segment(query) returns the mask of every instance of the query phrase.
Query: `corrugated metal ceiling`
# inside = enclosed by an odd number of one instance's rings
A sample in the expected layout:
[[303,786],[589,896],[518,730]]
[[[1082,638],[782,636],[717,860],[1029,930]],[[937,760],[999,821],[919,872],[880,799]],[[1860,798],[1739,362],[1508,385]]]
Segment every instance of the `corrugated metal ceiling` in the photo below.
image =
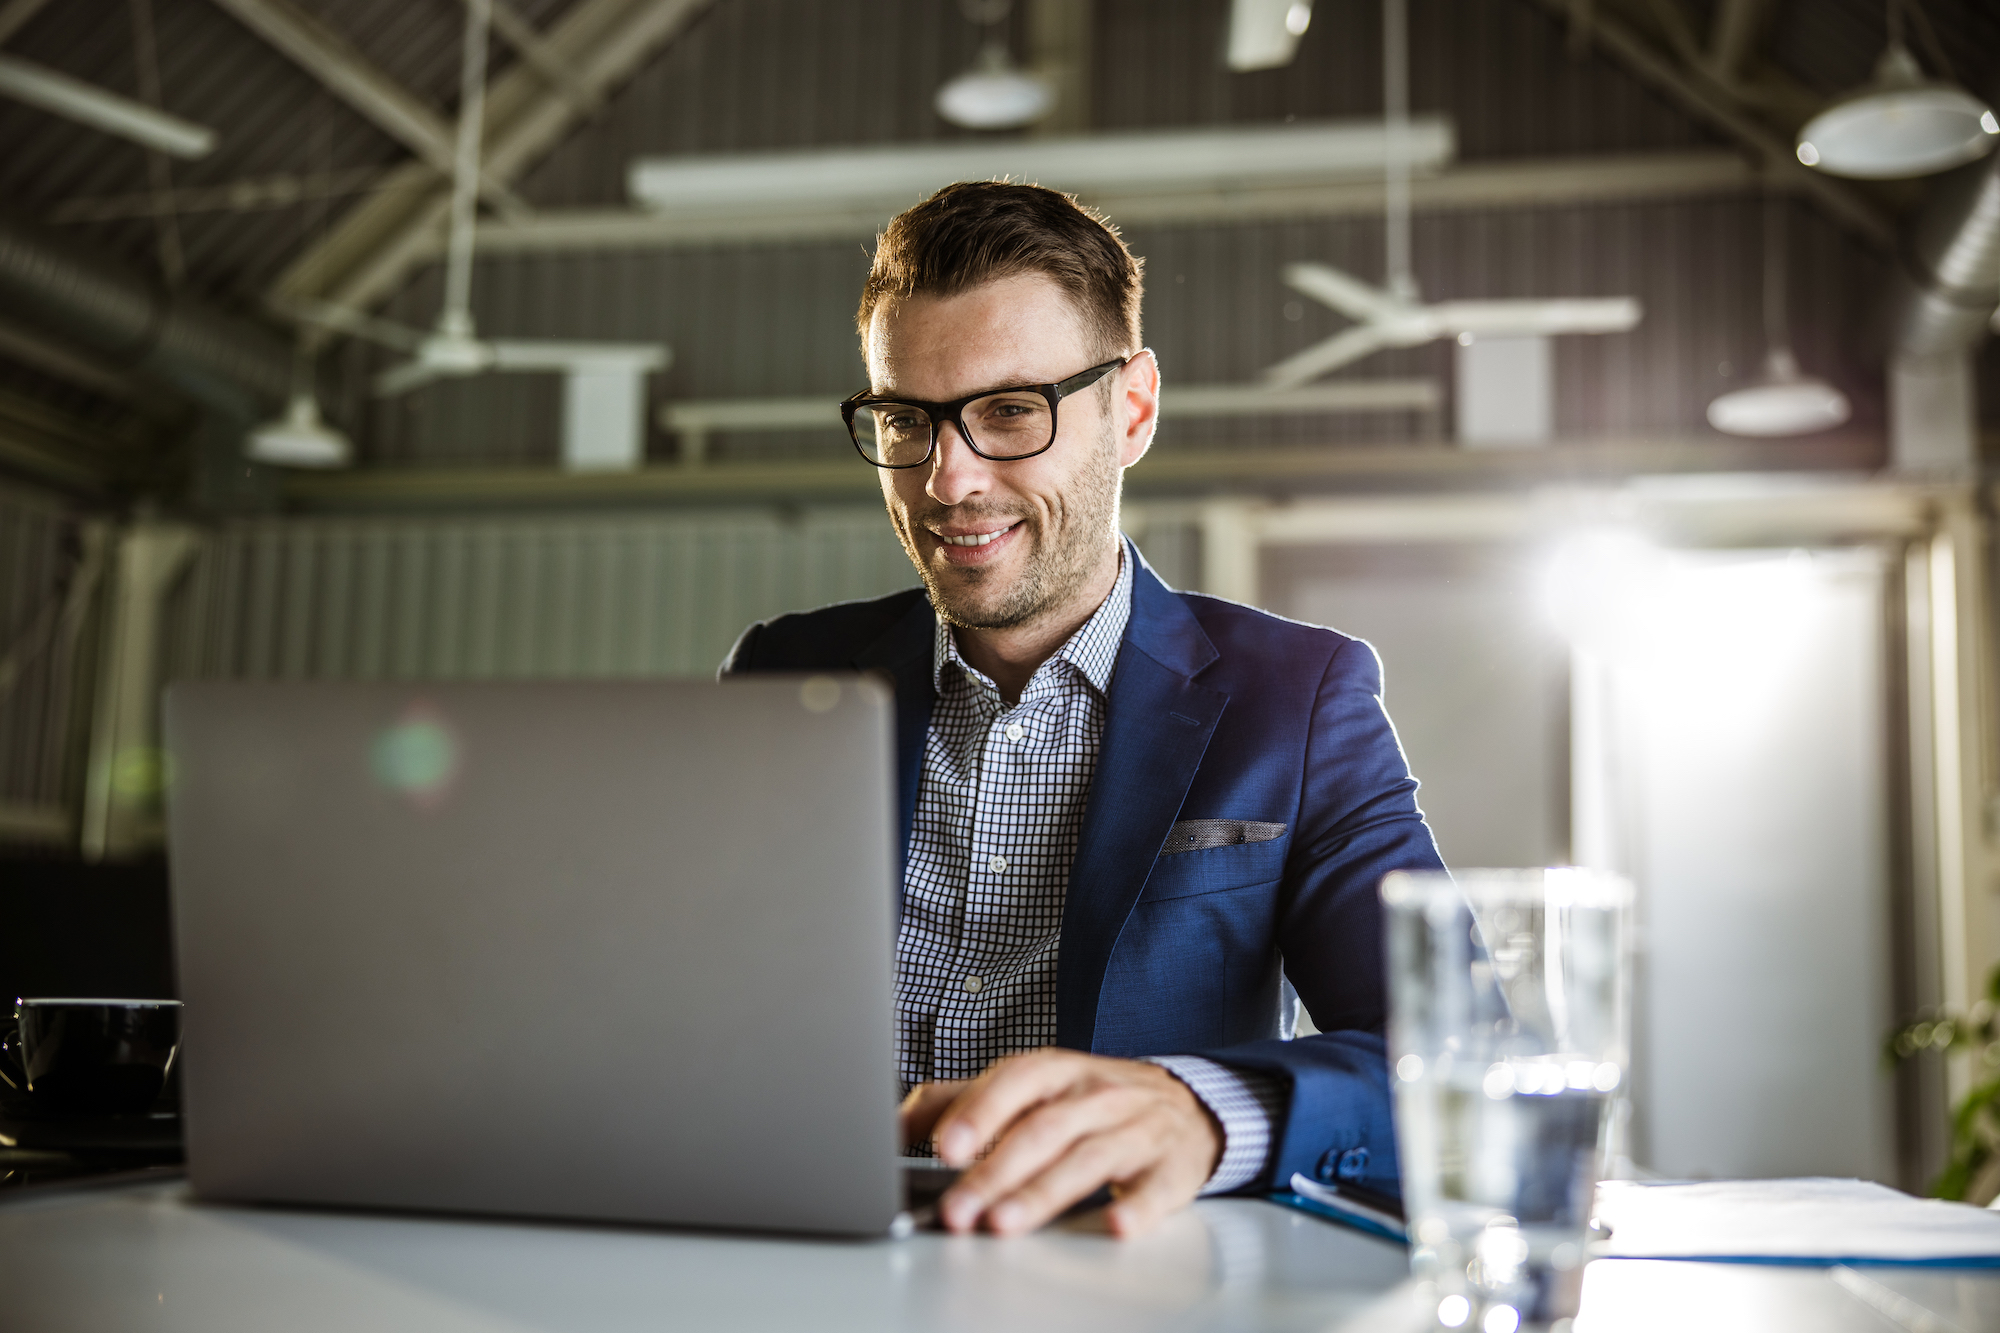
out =
[[[935,85],[970,61],[978,37],[949,0],[721,0],[523,186],[540,206],[624,203],[624,168],[635,155],[962,137],[929,108]],[[1417,0],[1412,25],[1413,105],[1454,115],[1464,158],[1672,147],[1717,140],[1601,56],[1572,60],[1560,39],[1560,21],[1532,0]],[[1228,73],[1217,58],[1228,0],[1096,0],[1090,87],[1093,124],[1129,128],[1371,114],[1380,106],[1378,6],[1323,2],[1292,66],[1247,76]],[[202,162],[172,164],[176,188],[195,189],[282,176],[334,176],[349,191],[370,171],[407,160],[407,151],[216,6],[191,0],[154,0],[164,102],[169,110],[222,131],[221,147]],[[139,148],[13,103],[0,100],[0,199],[45,216],[70,201],[145,194],[146,168]],[[461,6],[448,0],[297,0],[410,92],[448,119],[455,104]],[[201,291],[246,303],[352,199],[344,195],[242,211],[201,211],[180,218],[191,283]],[[1883,41],[1880,0],[1787,0],[1777,6],[1765,50],[1804,85],[1830,94],[1864,79]],[[119,92],[137,95],[132,28],[127,0],[65,0],[48,5],[7,43],[9,51]],[[1959,77],[1980,92],[2000,94],[2000,8],[1980,0],[1926,0],[1924,9]],[[144,218],[68,224],[136,262],[153,263],[154,228]],[[512,0],[536,28],[547,28],[573,0]],[[497,38],[492,56],[496,75],[517,59]]]
[[[929,107],[937,83],[971,61],[978,36],[950,0],[720,0],[519,186],[538,207],[624,204],[624,170],[635,155],[958,137]],[[681,359],[661,388],[680,397],[847,390],[855,366],[844,323],[862,251],[797,245],[664,256],[544,258],[482,263],[479,317],[493,332],[582,337],[670,337]],[[1465,159],[1674,148],[1719,140],[1603,55],[1572,56],[1562,19],[1536,0],[1414,0],[1412,35],[1413,105],[1454,115]],[[1365,0],[1322,0],[1296,61],[1284,70],[1233,76],[1217,57],[1228,0],[1094,0],[1089,115],[1095,126],[1117,129],[1373,114],[1380,103],[1378,6]],[[166,107],[223,132],[215,155],[173,167],[175,186],[193,189],[275,177],[335,174],[350,186],[409,158],[406,151],[213,3],[154,0]],[[1226,252],[1295,249],[1222,229],[1179,228],[1139,238],[1155,253],[1153,327],[1185,328],[1159,269],[1169,254],[1216,254],[1189,270],[1191,283],[1238,283],[1238,296],[1202,295],[1193,313],[1210,343],[1173,358],[1193,378],[1234,378],[1263,363],[1261,348],[1321,332],[1328,318],[1314,306],[1284,329],[1244,322],[1236,307],[1251,300],[1261,321],[1283,297]],[[336,414],[355,425],[373,416],[376,458],[540,458],[552,447],[539,424],[532,443],[480,422],[552,419],[555,384],[519,377],[484,381],[478,396],[449,385],[397,409],[369,409],[351,390]],[[139,149],[26,108],[0,101],[0,199],[46,217],[75,200],[144,193],[146,166]],[[237,211],[190,212],[178,219],[190,286],[228,305],[250,310],[269,281],[354,201],[346,196]],[[455,104],[461,5],[454,0],[295,0],[446,119]],[[1802,84],[1830,93],[1864,79],[1883,39],[1881,0],[1778,0],[1764,51]],[[117,91],[137,89],[129,0],[59,0],[11,38],[7,49]],[[1924,8],[1960,79],[2000,96],[2000,9],[1987,0],[1925,0]],[[1576,263],[1658,263],[1687,280],[1682,261],[1736,283],[1744,241],[1732,220],[1727,245],[1702,254],[1643,228]],[[1418,260],[1435,295],[1463,294],[1477,264],[1457,253],[1459,238],[1543,225],[1522,218],[1423,222]],[[156,266],[155,226],[147,217],[67,224],[141,266]],[[1379,241],[1369,223],[1321,226],[1322,256],[1369,274]],[[1857,293],[1876,277],[1830,240],[1838,281],[1826,286],[1839,329],[1853,331]],[[5,388],[101,416],[119,409],[10,365]],[[1592,245],[1581,222],[1556,222],[1542,239],[1473,251],[1498,265],[1562,244]],[[421,274],[391,305],[399,316],[424,325],[435,312],[435,274]],[[570,0],[512,0],[529,23],[545,30],[571,7]],[[1686,418],[1685,402],[1670,412],[1584,413],[1590,423]],[[463,419],[453,394],[516,409]],[[1025,50],[1025,4],[1015,5],[1014,50]],[[1695,31],[1705,31],[1713,0],[1689,6]],[[358,350],[342,357],[351,374],[381,358]],[[496,74],[516,57],[496,39]],[[1698,404],[1697,376],[1677,391]]]
[[[219,147],[203,160],[171,164],[174,187],[189,190],[281,176],[340,176],[351,189],[370,174],[408,159],[409,152],[222,9],[198,0],[153,0],[163,106],[168,111],[219,131]],[[146,194],[148,182],[144,151],[133,145],[7,100],[0,102],[0,200],[41,216],[57,215],[66,202]],[[190,286],[226,304],[251,306],[272,277],[352,200],[346,196],[245,210],[186,212],[178,221]],[[443,0],[295,0],[423,102],[447,119],[456,105],[462,5]],[[6,44],[9,52],[128,96],[140,95],[128,0],[62,0],[48,5]],[[149,218],[68,223],[78,234],[150,270],[156,268],[155,227]],[[514,7],[539,28],[568,7],[571,0],[513,0]],[[514,52],[496,39],[491,59],[496,76],[514,62]]]

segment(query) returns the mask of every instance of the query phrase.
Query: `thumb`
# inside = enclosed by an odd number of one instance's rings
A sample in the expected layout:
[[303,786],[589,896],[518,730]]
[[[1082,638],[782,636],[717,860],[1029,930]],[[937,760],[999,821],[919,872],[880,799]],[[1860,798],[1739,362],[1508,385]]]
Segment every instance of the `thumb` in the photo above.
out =
[[909,1146],[928,1141],[935,1125],[949,1107],[969,1085],[970,1080],[948,1080],[921,1084],[911,1090],[899,1109],[899,1126],[903,1145]]

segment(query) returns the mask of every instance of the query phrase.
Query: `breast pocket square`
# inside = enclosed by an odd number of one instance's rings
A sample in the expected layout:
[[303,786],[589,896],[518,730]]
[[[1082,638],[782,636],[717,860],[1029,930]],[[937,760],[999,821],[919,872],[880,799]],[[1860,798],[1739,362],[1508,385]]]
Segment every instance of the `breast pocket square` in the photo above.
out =
[[1177,822],[1172,827],[1160,854],[1164,856],[1218,847],[1275,840],[1285,834],[1287,826],[1281,823],[1219,819],[1198,819]]

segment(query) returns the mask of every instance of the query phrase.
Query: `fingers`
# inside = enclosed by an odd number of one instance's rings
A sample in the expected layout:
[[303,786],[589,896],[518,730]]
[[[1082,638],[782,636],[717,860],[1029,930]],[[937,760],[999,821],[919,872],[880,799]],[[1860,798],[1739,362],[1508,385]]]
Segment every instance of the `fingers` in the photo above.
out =
[[[1144,1089],[1113,1087],[1073,1090],[1060,1099],[1042,1105],[1015,1123],[987,1157],[966,1172],[941,1202],[948,1227],[970,1229],[991,1202],[1012,1198],[1023,1206],[1005,1209],[1007,1215],[1021,1217],[1019,1225],[1007,1227],[997,1211],[987,1219],[996,1230],[1022,1230],[1037,1226],[1114,1177],[1113,1168],[1128,1169],[1122,1157],[1108,1157],[1098,1146],[1083,1152],[1084,1145],[1094,1145],[1110,1131],[1138,1129],[1150,1101]],[[1112,1136],[1116,1142],[1129,1146],[1139,1139],[1130,1133]]]
[[1109,1181],[1119,1181],[1142,1171],[1156,1158],[1156,1147],[1134,1133],[1101,1133],[1076,1141],[1052,1163],[986,1209],[987,1226],[998,1235],[1014,1235],[1040,1227]]
[[970,1085],[971,1080],[945,1080],[922,1084],[912,1088],[899,1109],[899,1127],[902,1143],[907,1147],[923,1142],[931,1137],[936,1121]]
[[952,1137],[960,1129],[972,1145],[995,1142],[989,1157],[969,1168],[941,1201],[941,1218],[951,1231],[966,1232],[982,1223],[998,1234],[1015,1234],[1040,1226],[1108,1182],[1120,1196],[1107,1218],[1116,1235],[1137,1235],[1194,1198],[1210,1174],[1221,1149],[1220,1128],[1189,1088],[1157,1066],[1063,1052],[1036,1052],[996,1066],[959,1095],[937,1123],[942,1157],[966,1146]]
[[939,1156],[952,1166],[969,1166],[981,1148],[997,1139],[1023,1112],[1067,1089],[1089,1058],[1054,1050],[1041,1050],[1001,1060],[972,1082],[934,1127]]
[[1197,1197],[1208,1176],[1174,1169],[1172,1162],[1163,1164],[1122,1183],[1117,1199],[1105,1212],[1106,1222],[1113,1234],[1126,1239],[1137,1237],[1154,1228],[1167,1216],[1185,1206]]

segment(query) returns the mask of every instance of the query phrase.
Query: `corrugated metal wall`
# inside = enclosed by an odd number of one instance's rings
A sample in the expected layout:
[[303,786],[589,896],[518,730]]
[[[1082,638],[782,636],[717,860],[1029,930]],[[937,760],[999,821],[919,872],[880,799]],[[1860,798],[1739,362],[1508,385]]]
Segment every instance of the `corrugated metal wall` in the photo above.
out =
[[[758,618],[915,587],[917,578],[880,508],[844,507],[809,511],[559,517],[244,520],[217,529],[168,601],[165,619],[162,678],[293,679],[707,677],[743,629]],[[1142,549],[1170,584],[1193,583],[1198,555],[1191,525],[1165,515],[1138,528]]]
[[91,545],[81,515],[57,501],[24,490],[0,489],[0,841],[49,841],[62,835],[79,781],[81,710],[87,706],[91,640],[89,616],[102,565],[88,557]]
[[894,591],[917,580],[879,509],[812,512],[582,517],[241,521],[213,535],[169,606],[164,675],[174,678],[538,678],[707,676],[749,622],[781,612]]
[[[328,679],[707,678],[748,623],[781,613],[897,591],[918,581],[880,508],[855,506],[823,509],[540,517],[515,516],[240,520],[213,529],[168,596],[162,620],[159,678]],[[35,496],[0,490],[0,682],[0,773],[0,843],[63,841],[72,828],[88,721],[98,594],[109,528]],[[1149,558],[1172,584],[1195,582],[1199,550],[1192,524],[1166,513],[1134,523]]]

